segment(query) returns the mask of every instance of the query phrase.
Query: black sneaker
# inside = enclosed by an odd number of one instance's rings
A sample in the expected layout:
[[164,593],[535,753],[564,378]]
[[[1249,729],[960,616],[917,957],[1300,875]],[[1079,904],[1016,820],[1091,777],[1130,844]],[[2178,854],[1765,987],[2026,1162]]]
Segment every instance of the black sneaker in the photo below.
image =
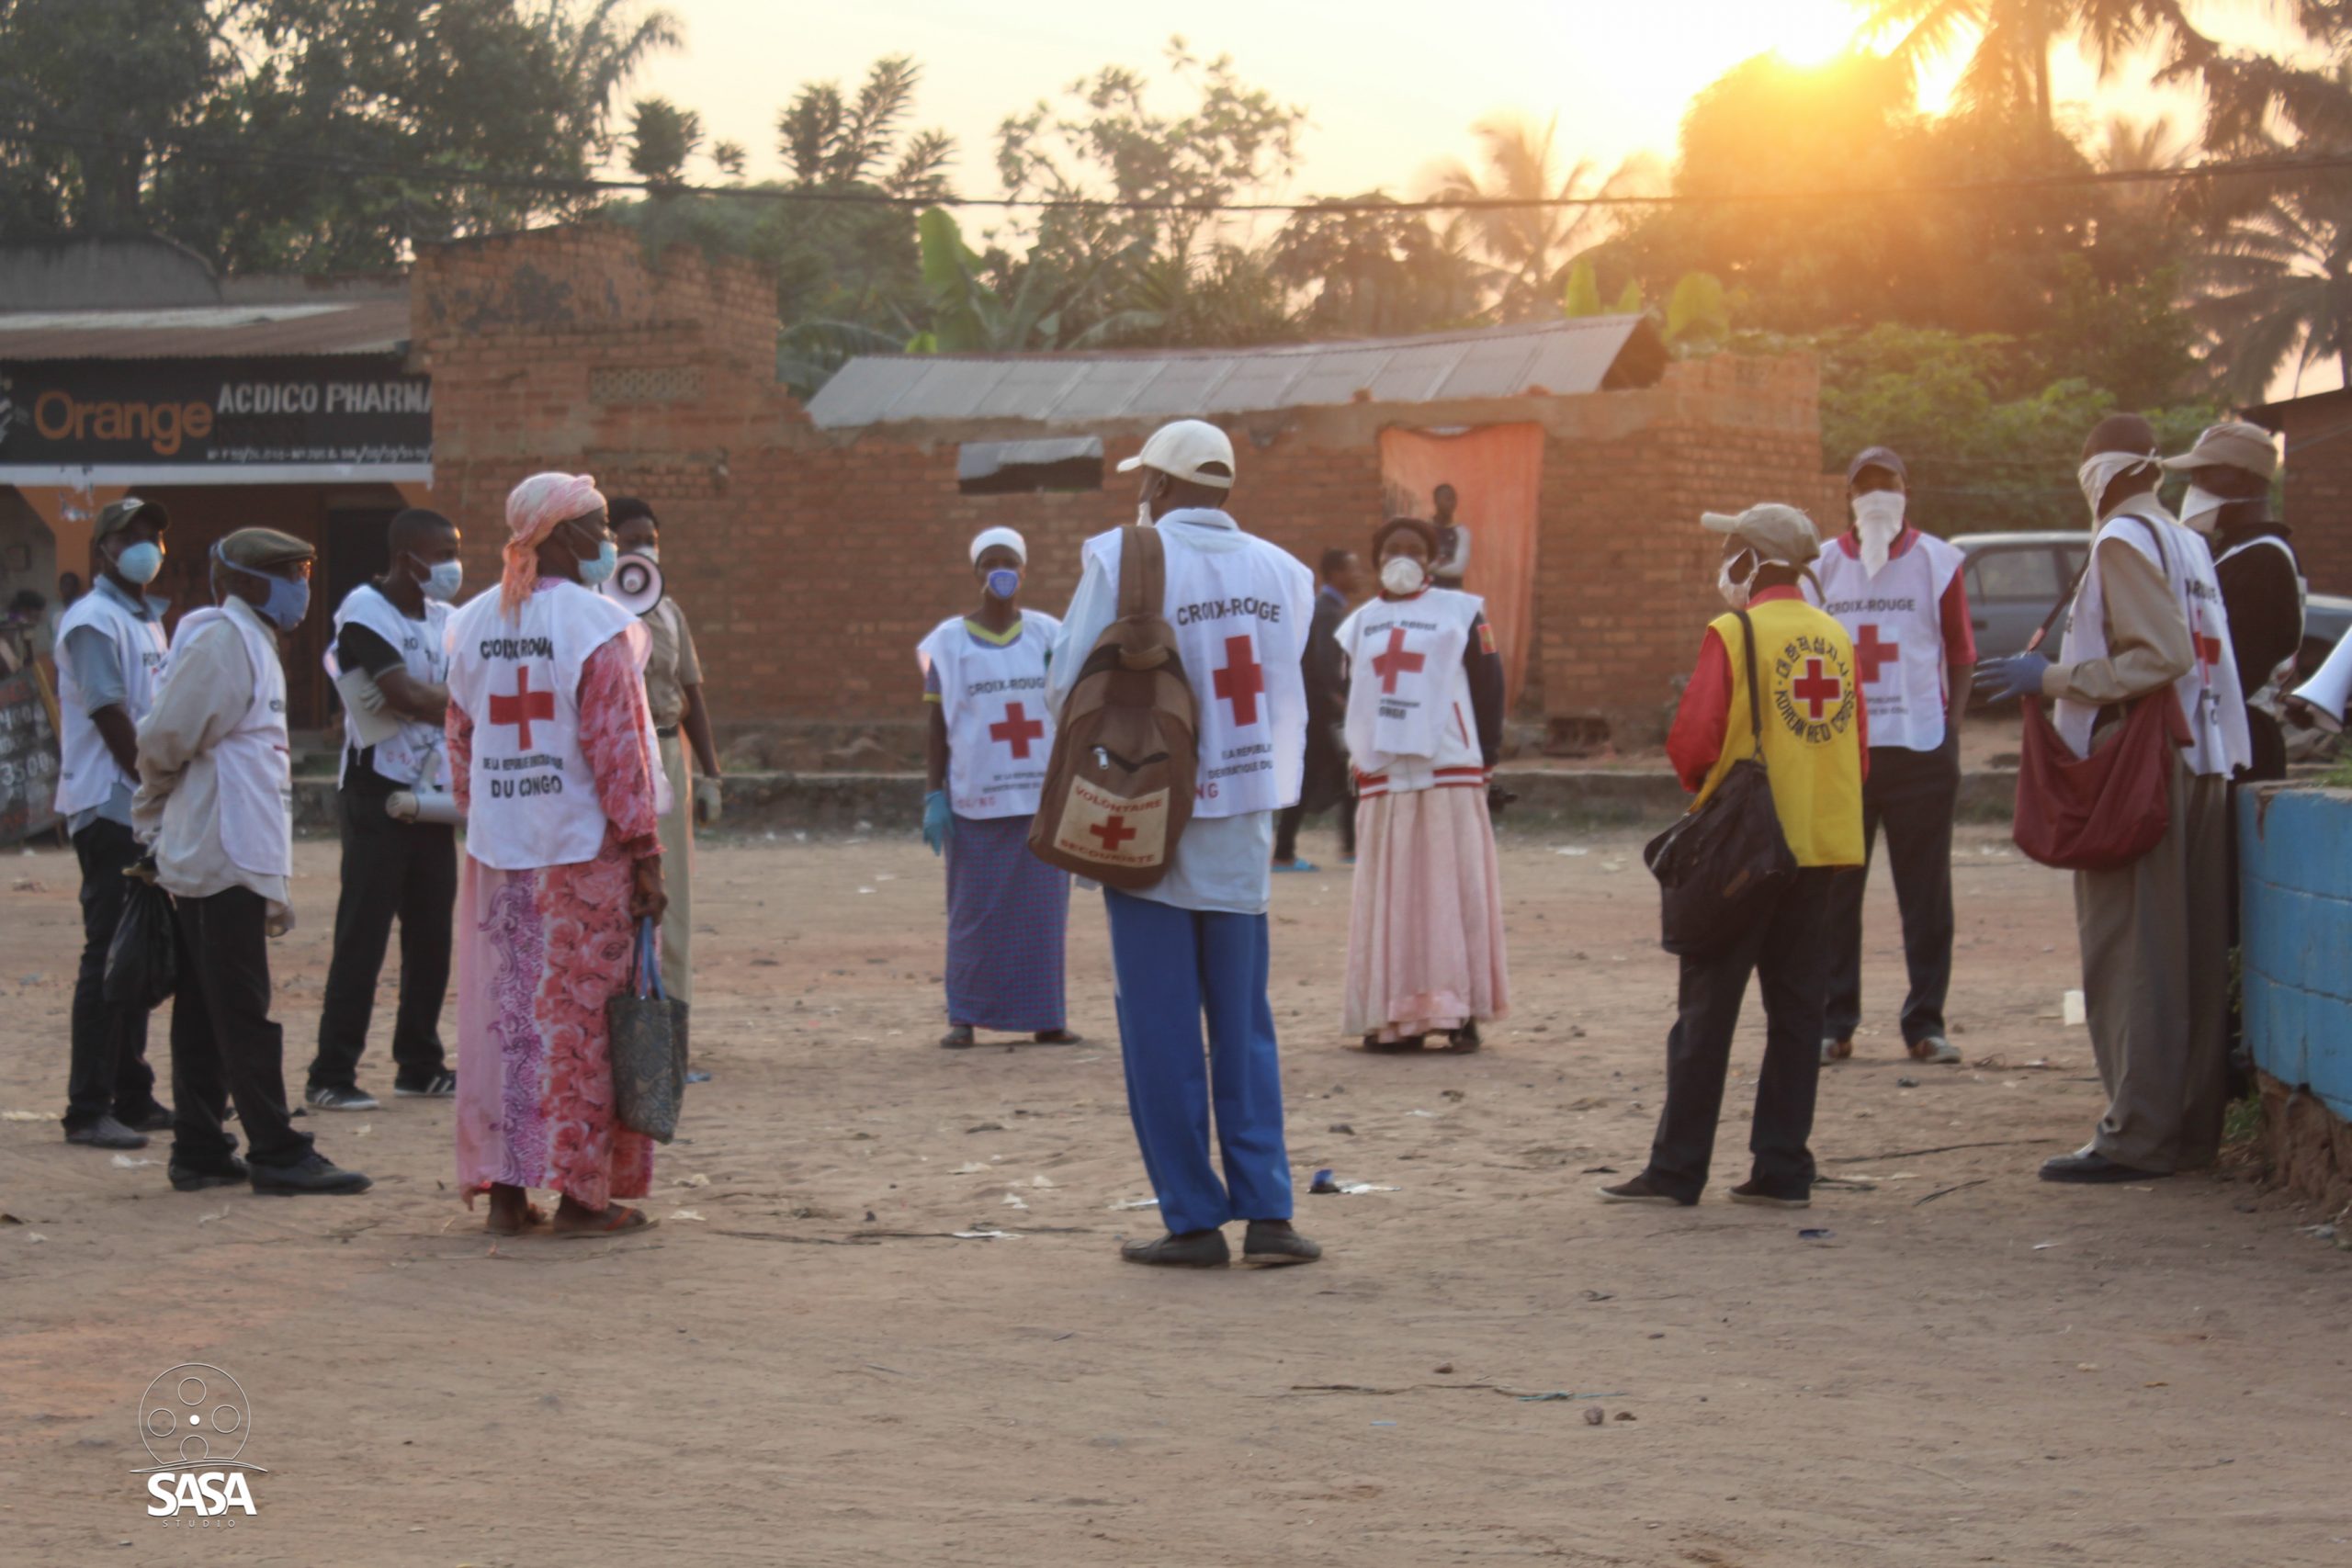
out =
[[1230,1247],[1220,1230],[1209,1230],[1180,1235],[1170,1234],[1148,1242],[1129,1242],[1121,1247],[1124,1260],[1150,1266],[1203,1269],[1226,1267],[1230,1261]]
[[137,1131],[151,1133],[169,1131],[174,1125],[174,1111],[168,1107],[151,1101],[146,1107],[130,1114],[118,1113],[116,1119],[122,1123]]
[[1810,1207],[1810,1192],[1775,1192],[1762,1187],[1755,1179],[1729,1189],[1728,1197],[1733,1202],[1785,1209],[1802,1209]]
[[379,1109],[379,1102],[375,1097],[355,1088],[311,1086],[305,1092],[305,1103],[312,1109],[334,1111],[367,1111]]
[[1297,1232],[1289,1223],[1252,1221],[1247,1225],[1243,1256],[1245,1266],[1266,1267],[1309,1263],[1318,1260],[1323,1254],[1319,1245]]
[[363,1172],[342,1169],[313,1150],[296,1164],[282,1166],[250,1161],[250,1182],[254,1192],[285,1195],[331,1195],[354,1194],[367,1190],[373,1183]]
[[246,1162],[232,1153],[217,1161],[201,1164],[186,1164],[175,1159],[167,1167],[171,1186],[177,1191],[194,1191],[214,1187],[245,1184],[251,1178],[251,1171]]
[[[395,1098],[449,1099],[455,1096],[457,1081],[453,1073],[442,1070],[413,1085],[396,1081],[394,1090]],[[353,1109],[367,1109],[374,1106],[376,1102],[371,1099],[365,1107],[353,1107]]]
[[1614,1203],[1634,1203],[1696,1206],[1697,1199],[1678,1197],[1656,1186],[1645,1173],[1621,1183],[1599,1186],[1598,1195],[1605,1201]]
[[146,1134],[125,1125],[111,1115],[103,1114],[85,1125],[66,1129],[64,1135],[69,1144],[115,1150],[139,1149],[147,1146],[150,1141]]

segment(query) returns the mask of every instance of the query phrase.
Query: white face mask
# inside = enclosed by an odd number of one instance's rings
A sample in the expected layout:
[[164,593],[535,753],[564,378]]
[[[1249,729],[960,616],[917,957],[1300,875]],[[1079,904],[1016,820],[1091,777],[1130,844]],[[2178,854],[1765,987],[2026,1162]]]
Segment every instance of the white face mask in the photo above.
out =
[[2101,502],[2108,489],[2120,475],[2135,468],[2151,467],[2156,462],[2155,453],[2141,454],[2110,452],[2097,455],[2084,461],[2078,468],[2078,481],[2088,505],[2094,528],[2102,521]]
[[2227,499],[2192,485],[2185,492],[2179,513],[2179,522],[2203,535],[2211,536],[2217,525],[2220,511],[2228,503]]
[[1421,591],[1427,581],[1426,571],[1421,563],[1410,557],[1397,555],[1382,563],[1380,577],[1383,586],[1387,592],[1401,596],[1408,596]]
[[1733,564],[1741,557],[1727,558],[1719,568],[1718,589],[1725,604],[1734,610],[1747,609],[1751,599],[1753,584],[1761,569],[1761,559],[1752,552],[1742,552],[1751,564],[1745,579],[1735,579],[1732,574]]
[[1868,572],[1874,576],[1886,566],[1893,542],[1898,537],[1904,525],[1906,498],[1901,491],[1873,491],[1853,498],[1851,503],[1860,546],[1860,556]]

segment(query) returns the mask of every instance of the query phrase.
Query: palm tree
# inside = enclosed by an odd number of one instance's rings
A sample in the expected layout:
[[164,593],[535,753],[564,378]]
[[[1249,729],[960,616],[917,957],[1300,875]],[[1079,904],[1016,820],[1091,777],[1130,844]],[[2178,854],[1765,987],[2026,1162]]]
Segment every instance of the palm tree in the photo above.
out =
[[2259,400],[2280,368],[2292,360],[2298,375],[2314,362],[2335,357],[2346,386],[2352,387],[2352,190],[2341,180],[2279,187],[2258,206],[2233,217],[2210,243],[2199,267],[2207,290],[2191,310],[2215,338],[2214,355],[2233,394],[2247,400]]
[[[1549,310],[1559,297],[1559,278],[1575,255],[1607,237],[1614,226],[1603,209],[1532,205],[1476,209],[1462,214],[1447,235],[1448,248],[1472,248],[1485,258],[1502,319],[1520,319]],[[1456,160],[1437,169],[1430,195],[1447,201],[1543,202],[1631,194],[1655,181],[1648,164],[1630,160],[1604,179],[1596,180],[1597,165],[1580,159],[1562,174],[1556,165],[1556,116],[1538,130],[1532,121],[1516,117],[1489,117],[1472,128],[1484,145],[1483,174]]]

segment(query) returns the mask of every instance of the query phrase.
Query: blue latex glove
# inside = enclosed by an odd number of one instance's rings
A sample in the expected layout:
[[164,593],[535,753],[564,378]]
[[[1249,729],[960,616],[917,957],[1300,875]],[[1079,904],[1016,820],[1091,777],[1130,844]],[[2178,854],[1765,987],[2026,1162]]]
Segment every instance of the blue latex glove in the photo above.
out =
[[2039,652],[2029,652],[1979,662],[1973,682],[1975,692],[1989,702],[1999,703],[2028,695],[2041,695],[2043,689],[2043,674],[2052,665],[2052,660]]
[[942,790],[926,793],[923,806],[922,836],[926,844],[935,855],[943,853],[944,845],[954,835],[954,823],[946,792]]

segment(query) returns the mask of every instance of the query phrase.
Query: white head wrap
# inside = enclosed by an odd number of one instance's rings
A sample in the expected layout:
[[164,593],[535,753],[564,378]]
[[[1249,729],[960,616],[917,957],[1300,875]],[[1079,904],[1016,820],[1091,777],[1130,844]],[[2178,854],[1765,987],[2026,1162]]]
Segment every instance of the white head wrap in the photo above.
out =
[[1009,526],[992,526],[974,536],[970,546],[970,558],[975,565],[986,550],[998,546],[1008,547],[1025,567],[1026,560],[1025,542],[1020,533]]
[[2153,469],[2148,481],[2152,490],[2160,477],[2158,454],[2153,453],[2107,452],[2097,454],[2083,461],[2078,469],[2078,482],[2089,506],[2093,529],[2097,528],[2101,521],[2100,505],[2108,489],[2117,478],[2136,468],[2144,467]]

